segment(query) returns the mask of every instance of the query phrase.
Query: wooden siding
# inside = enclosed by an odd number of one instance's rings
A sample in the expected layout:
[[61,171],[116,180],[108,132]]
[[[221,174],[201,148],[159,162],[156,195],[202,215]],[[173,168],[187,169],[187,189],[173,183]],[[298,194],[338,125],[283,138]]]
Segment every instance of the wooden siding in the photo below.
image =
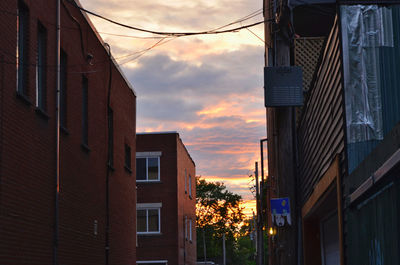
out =
[[342,171],[345,167],[343,165],[345,159],[344,152],[345,148],[344,117],[341,61],[338,22],[336,21],[328,38],[321,58],[320,63],[310,90],[306,96],[307,99],[303,109],[301,119],[298,128],[298,145],[299,159],[298,174],[300,186],[300,200],[302,204],[308,199],[315,186],[327,170],[337,154],[340,154],[340,162]]

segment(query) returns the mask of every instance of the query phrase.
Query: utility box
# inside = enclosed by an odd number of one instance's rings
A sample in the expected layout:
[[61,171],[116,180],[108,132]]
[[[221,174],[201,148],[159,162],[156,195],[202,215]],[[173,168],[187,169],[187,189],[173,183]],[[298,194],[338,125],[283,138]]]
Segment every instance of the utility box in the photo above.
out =
[[264,67],[264,83],[265,107],[278,107],[303,106],[303,87],[302,68],[297,66],[286,66],[282,67]]

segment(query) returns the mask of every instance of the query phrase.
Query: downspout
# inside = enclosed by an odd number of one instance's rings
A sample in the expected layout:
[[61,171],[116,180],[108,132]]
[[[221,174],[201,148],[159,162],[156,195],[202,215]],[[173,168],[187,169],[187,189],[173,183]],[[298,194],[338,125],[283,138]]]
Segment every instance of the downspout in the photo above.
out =
[[56,64],[57,68],[56,83],[56,170],[55,185],[56,183],[55,192],[55,197],[54,230],[53,253],[53,264],[58,265],[58,256],[59,234],[59,210],[60,176],[60,0],[56,0],[56,25],[57,23],[56,32]]
[[109,196],[110,191],[109,184],[110,175],[112,168],[112,158],[111,141],[110,132],[111,128],[110,119],[110,108],[111,110],[110,101],[111,94],[112,78],[112,65],[111,52],[111,48],[109,44],[105,43],[104,45],[108,48],[109,62],[109,80],[107,96],[107,133],[108,141],[107,145],[108,149],[106,169],[106,216],[105,239],[105,264],[108,265],[109,263],[109,252],[110,248],[109,244],[110,224],[110,208],[109,204],[110,204],[109,200],[110,194]]

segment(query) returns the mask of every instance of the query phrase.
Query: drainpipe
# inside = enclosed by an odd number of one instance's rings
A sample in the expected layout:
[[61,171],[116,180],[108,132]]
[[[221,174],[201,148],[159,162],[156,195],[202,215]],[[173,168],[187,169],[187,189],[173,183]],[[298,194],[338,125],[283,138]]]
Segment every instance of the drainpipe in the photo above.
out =
[[56,31],[56,63],[57,67],[56,86],[56,148],[56,174],[55,181],[56,185],[55,194],[55,199],[54,230],[53,255],[53,261],[54,265],[58,265],[58,255],[59,233],[59,204],[60,182],[60,0],[56,0],[56,22],[57,26]]
[[106,176],[106,216],[105,239],[105,264],[108,265],[109,263],[109,255],[110,247],[109,243],[110,225],[110,189],[109,184],[110,176],[112,168],[112,157],[111,143],[112,139],[110,137],[111,126],[110,123],[110,115],[111,104],[110,106],[111,98],[112,76],[112,65],[111,48],[108,43],[104,43],[108,50],[109,60],[109,79],[107,97],[107,135],[108,139],[107,146],[108,151],[107,155]]

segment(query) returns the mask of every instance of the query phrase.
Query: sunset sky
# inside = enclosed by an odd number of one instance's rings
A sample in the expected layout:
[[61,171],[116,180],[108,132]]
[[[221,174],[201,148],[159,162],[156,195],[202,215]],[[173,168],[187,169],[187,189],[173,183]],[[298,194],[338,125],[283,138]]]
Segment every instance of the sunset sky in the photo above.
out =
[[[150,38],[159,36],[139,32],[113,25],[97,18],[91,17],[92,21],[101,35],[104,41],[110,44],[112,52],[137,93],[137,132],[160,131],[177,131],[195,162],[197,174],[210,181],[219,181],[225,183],[229,190],[243,196],[246,215],[250,214],[254,206],[253,196],[249,190],[249,174],[253,174],[255,161],[259,160],[259,140],[265,137],[266,132],[265,109],[263,102],[263,87],[264,43],[259,38],[263,39],[263,25],[252,27],[251,32],[245,29],[234,33],[164,39]],[[211,30],[235,21],[251,14],[259,14],[252,18],[229,28],[238,27],[263,20],[262,12],[262,1],[226,0],[155,0],[151,1],[135,0],[80,0],[83,7],[119,22],[133,26],[158,31],[189,32]],[[143,54],[139,52],[154,45],[160,41],[159,45]],[[115,35],[128,35],[134,37],[124,37]]]

